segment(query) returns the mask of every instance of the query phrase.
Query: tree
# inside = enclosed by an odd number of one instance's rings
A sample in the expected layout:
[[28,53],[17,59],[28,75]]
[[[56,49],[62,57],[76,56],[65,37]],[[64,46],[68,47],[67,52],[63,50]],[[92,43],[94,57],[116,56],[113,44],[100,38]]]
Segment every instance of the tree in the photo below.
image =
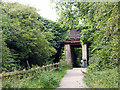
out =
[[68,29],[67,25],[66,27],[65,25],[62,29],[62,26],[61,28],[59,24],[50,20],[44,19],[46,18],[39,17],[38,21],[39,19],[39,22],[43,22],[44,28],[43,27],[42,32],[46,37],[46,38],[50,43],[50,45],[54,47],[56,49],[57,53],[56,54],[52,54],[51,58],[49,59],[54,61],[57,62],[58,62],[61,55],[60,51],[61,53],[61,48],[63,47],[62,43],[63,44],[64,41],[65,43],[66,32]]
[[4,8],[3,6],[2,10],[3,14],[2,15],[3,19],[2,22],[3,20],[2,27],[4,36],[5,35],[4,39],[7,44],[7,47],[10,48],[10,51],[15,54],[17,54],[17,57],[13,58],[17,61],[20,60],[20,65],[25,66],[27,66],[26,62],[28,61],[30,65],[35,64],[41,65],[48,60],[51,55],[56,52],[56,51],[45,38],[47,37],[41,32],[43,27],[44,27],[43,23],[38,21],[39,14],[36,11],[36,9],[28,6],[23,5],[16,3],[10,4],[12,3],[3,3]]
[[[68,2],[63,1],[59,2],[56,2],[56,9],[60,18],[59,20],[62,25],[68,25],[73,28],[75,25],[79,25],[79,21],[82,21],[83,24],[80,26],[88,26],[88,29],[83,29],[81,33],[82,35],[81,40],[84,44],[84,41],[91,41],[92,44],[90,49],[90,66],[89,66],[92,71],[92,69],[97,70],[102,70],[108,68],[113,68],[117,66],[118,64],[118,50],[119,46],[118,42],[119,38],[118,25],[118,2]],[[95,67],[97,68],[94,68]]]

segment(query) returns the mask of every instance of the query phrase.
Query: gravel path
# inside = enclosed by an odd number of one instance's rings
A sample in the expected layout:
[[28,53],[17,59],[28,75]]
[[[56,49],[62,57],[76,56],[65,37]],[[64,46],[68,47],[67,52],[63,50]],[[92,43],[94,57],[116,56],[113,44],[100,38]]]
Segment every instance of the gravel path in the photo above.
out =
[[81,71],[81,70],[85,72],[88,70],[85,68],[74,68],[71,70],[67,70],[67,72],[63,78],[62,79],[60,83],[60,87],[57,88],[87,88],[86,84],[83,82],[84,75]]

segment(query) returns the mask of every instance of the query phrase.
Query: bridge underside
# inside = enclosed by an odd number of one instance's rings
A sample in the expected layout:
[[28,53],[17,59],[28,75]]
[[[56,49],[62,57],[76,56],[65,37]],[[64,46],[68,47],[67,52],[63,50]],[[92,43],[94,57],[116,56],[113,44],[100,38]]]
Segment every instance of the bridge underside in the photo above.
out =
[[88,47],[90,44],[90,42],[86,41],[87,42],[83,45],[81,45],[81,41],[79,40],[74,40],[72,41],[68,40],[70,41],[65,41],[64,45],[65,49],[65,61],[67,61],[67,64],[74,66],[73,61],[74,63],[75,58],[74,60],[75,55],[74,48],[80,48],[81,46],[82,50],[82,61],[86,63],[82,63],[84,64],[82,65],[86,67],[88,64]]

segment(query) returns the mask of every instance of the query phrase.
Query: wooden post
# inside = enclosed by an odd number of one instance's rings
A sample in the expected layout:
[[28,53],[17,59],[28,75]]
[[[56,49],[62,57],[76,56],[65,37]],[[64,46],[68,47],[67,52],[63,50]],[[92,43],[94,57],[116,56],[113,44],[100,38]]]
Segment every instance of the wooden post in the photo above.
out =
[[[30,72],[35,71],[33,70],[35,69],[31,68]],[[30,76],[34,74],[32,73],[31,73]]]
[[55,67],[56,65],[56,70],[57,68],[58,63],[56,63]]
[[24,73],[25,69],[23,69],[23,79],[25,79],[25,71]]
[[14,78],[17,79],[16,72],[16,70],[14,70]]
[[31,68],[32,71],[35,69]]
[[42,67],[42,70],[44,70],[44,64]]
[[51,63],[49,69],[51,70]]
[[55,71],[56,69],[56,62],[55,64]]
[[3,71],[2,74],[2,82],[4,82],[4,80],[5,76],[4,78],[5,71]]
[[67,62],[65,60],[65,65],[67,65]]
[[53,64],[53,72],[54,70],[54,62]]
[[38,71],[40,74],[41,67],[38,66]]
[[41,69],[38,65],[38,71],[42,70]]
[[59,69],[59,63],[58,61],[58,65],[57,69]]
[[52,69],[52,64],[50,64],[50,72]]
[[61,62],[61,71],[62,69],[62,60]]
[[48,69],[48,63],[46,66],[46,72]]

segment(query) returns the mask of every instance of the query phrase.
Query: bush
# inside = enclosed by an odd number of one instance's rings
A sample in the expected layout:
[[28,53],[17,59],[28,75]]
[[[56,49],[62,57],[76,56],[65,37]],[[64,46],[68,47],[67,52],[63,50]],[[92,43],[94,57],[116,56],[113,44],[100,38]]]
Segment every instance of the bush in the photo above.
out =
[[10,50],[7,46],[7,45],[4,41],[4,37],[2,40],[2,68],[1,66],[2,70],[0,71],[7,71],[5,72],[12,71],[16,68],[20,68],[19,67],[16,63],[16,62],[13,57],[13,56],[10,51]]
[[43,22],[39,22],[38,19],[39,15],[40,16],[36,11],[36,9],[28,6],[23,5],[16,3],[2,3],[4,7],[2,9],[2,28],[4,39],[5,43],[6,41],[7,46],[10,50],[11,53],[16,54],[17,54],[17,58],[16,56],[15,60],[20,62],[18,63],[22,66],[28,67],[26,62],[28,61],[30,65],[36,65],[36,64],[40,66],[41,65],[47,61],[50,57],[52,55],[56,53],[56,49],[50,45],[52,44],[47,40],[45,34],[44,36],[44,32],[40,32],[42,31],[44,27]]
[[118,88],[118,71],[117,73],[118,69],[119,68],[114,68],[116,69],[109,69],[102,71],[90,72],[86,73],[84,80],[86,84],[90,87],[95,88]]
[[3,88],[57,88],[59,85],[60,81],[65,74],[66,74],[66,70],[68,69],[72,69],[71,68],[70,66],[67,66],[62,69],[63,70],[57,71],[59,70],[52,72],[54,71],[44,71],[46,70],[41,71],[37,70],[37,71],[26,74],[26,79],[22,79],[22,75],[17,75],[17,77],[13,76],[10,78],[10,77],[5,79],[3,83]]
[[32,88],[37,88],[35,87],[42,88],[54,88],[59,85],[59,80],[60,82],[58,75],[54,72],[47,71],[43,71],[39,73],[38,74],[35,78],[35,80],[31,83],[29,87]]

